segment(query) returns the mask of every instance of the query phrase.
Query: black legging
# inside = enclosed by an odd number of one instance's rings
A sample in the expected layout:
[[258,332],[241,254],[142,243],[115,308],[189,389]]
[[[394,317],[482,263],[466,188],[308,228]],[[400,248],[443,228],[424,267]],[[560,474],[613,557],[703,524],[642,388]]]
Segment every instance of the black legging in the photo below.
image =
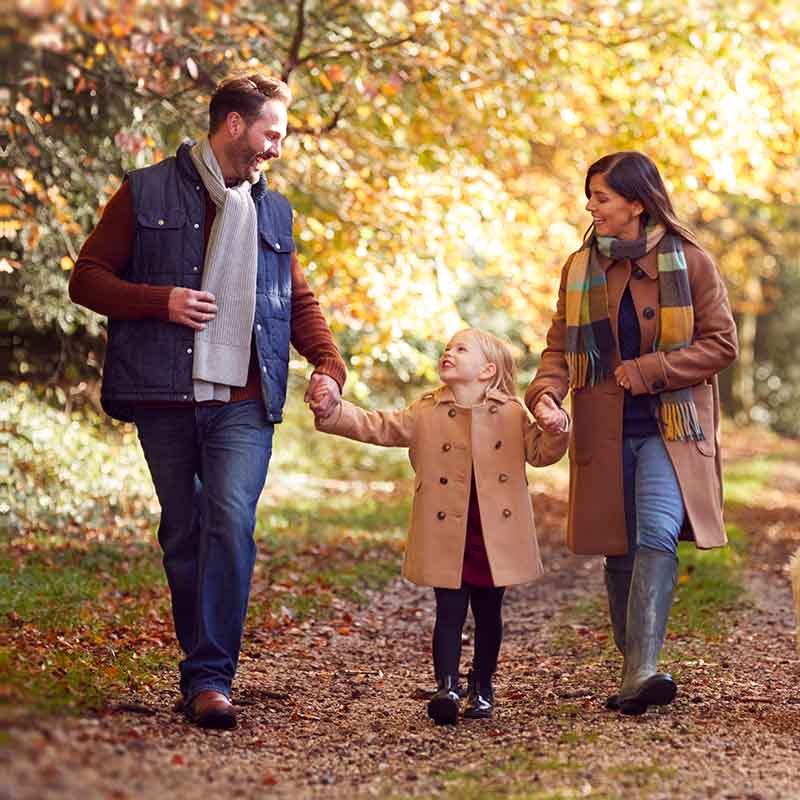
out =
[[495,673],[502,637],[502,603],[505,587],[478,587],[465,584],[459,589],[435,588],[436,604],[436,618],[433,640],[433,652],[434,668],[437,681],[445,675],[458,676],[461,651],[461,637],[468,606],[471,606],[475,624],[475,640],[473,664],[473,671],[487,679]]

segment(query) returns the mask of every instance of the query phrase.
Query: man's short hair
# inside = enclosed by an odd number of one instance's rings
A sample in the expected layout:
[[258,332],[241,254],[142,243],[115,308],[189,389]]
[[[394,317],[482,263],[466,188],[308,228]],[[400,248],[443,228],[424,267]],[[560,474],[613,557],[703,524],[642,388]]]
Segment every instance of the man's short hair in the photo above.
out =
[[227,78],[218,85],[211,98],[209,109],[209,133],[212,134],[218,130],[231,112],[239,113],[248,125],[260,116],[264,103],[269,100],[278,100],[288,108],[292,100],[291,91],[286,83],[277,78],[254,74]]

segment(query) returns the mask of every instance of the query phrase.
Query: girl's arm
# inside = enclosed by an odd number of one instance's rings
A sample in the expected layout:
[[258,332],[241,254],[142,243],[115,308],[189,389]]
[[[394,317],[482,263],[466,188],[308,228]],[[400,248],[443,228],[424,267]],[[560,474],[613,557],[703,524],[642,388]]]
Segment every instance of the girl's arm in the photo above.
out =
[[343,399],[329,418],[315,418],[316,428],[321,431],[338,435],[358,441],[385,446],[410,447],[413,432],[415,405],[396,411],[367,411]]
[[526,461],[535,467],[543,467],[559,461],[568,448],[570,421],[568,415],[564,412],[566,419],[565,429],[561,432],[551,433],[544,431],[528,418],[527,413],[523,412],[522,416],[523,436],[525,444]]

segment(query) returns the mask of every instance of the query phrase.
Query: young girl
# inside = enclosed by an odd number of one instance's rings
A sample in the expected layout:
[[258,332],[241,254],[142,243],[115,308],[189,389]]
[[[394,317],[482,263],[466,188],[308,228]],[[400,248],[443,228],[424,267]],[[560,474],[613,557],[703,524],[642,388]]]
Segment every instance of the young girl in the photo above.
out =
[[569,418],[553,404],[553,414],[561,414],[561,431],[546,434],[534,425],[515,393],[515,365],[509,347],[497,337],[476,328],[458,332],[447,344],[438,364],[442,386],[400,411],[365,411],[343,400],[329,417],[316,420],[317,429],[376,445],[409,447],[409,456],[416,475],[413,509],[402,575],[416,584],[435,587],[436,617],[433,640],[433,661],[438,690],[428,704],[428,715],[438,724],[456,724],[460,697],[458,680],[462,629],[470,604],[475,622],[475,648],[464,717],[491,718],[494,702],[492,684],[502,637],[501,603],[506,586],[533,581],[542,571],[525,471],[525,462],[542,467],[556,462],[567,449]]

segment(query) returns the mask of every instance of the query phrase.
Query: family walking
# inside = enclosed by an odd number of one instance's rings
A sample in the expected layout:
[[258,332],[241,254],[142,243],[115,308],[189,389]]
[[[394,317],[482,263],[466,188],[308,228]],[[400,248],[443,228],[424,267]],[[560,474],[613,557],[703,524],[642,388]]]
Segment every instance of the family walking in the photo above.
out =
[[[437,688],[426,709],[436,724],[493,715],[494,679],[502,640],[502,603],[506,587],[534,580],[542,571],[524,465],[547,466],[569,452],[570,480],[567,544],[574,553],[604,555],[611,625],[624,661],[621,680],[606,706],[631,715],[673,700],[675,681],[657,669],[676,580],[678,538],[692,538],[700,548],[724,546],[717,374],[737,356],[736,334],[725,289],[715,265],[677,218],[653,161],[637,152],[616,153],[591,164],[584,186],[591,223],[582,243],[563,267],[556,309],[536,376],[520,402],[513,356],[506,342],[474,327],[457,332],[444,347],[438,366],[441,384],[403,410],[367,411],[341,399],[346,367],[294,252],[291,207],[284,197],[267,189],[261,166],[281,154],[291,93],[280,80],[252,75],[223,81],[210,99],[208,136],[156,165],[129,173],[82,249],[70,281],[70,297],[110,319],[101,401],[111,417],[134,422],[162,510],[158,535],[171,594],[176,635],[185,656],[180,665],[181,706],[188,718],[202,727],[233,728],[238,720],[229,696],[237,666],[255,556],[255,508],[267,478],[274,425],[280,422],[286,394],[290,343],[315,367],[305,396],[319,430],[367,442],[408,448],[415,475],[413,509],[403,568],[405,578],[434,589],[436,606],[432,659]],[[470,607],[475,620],[475,647],[463,705],[459,676],[462,627]]]

